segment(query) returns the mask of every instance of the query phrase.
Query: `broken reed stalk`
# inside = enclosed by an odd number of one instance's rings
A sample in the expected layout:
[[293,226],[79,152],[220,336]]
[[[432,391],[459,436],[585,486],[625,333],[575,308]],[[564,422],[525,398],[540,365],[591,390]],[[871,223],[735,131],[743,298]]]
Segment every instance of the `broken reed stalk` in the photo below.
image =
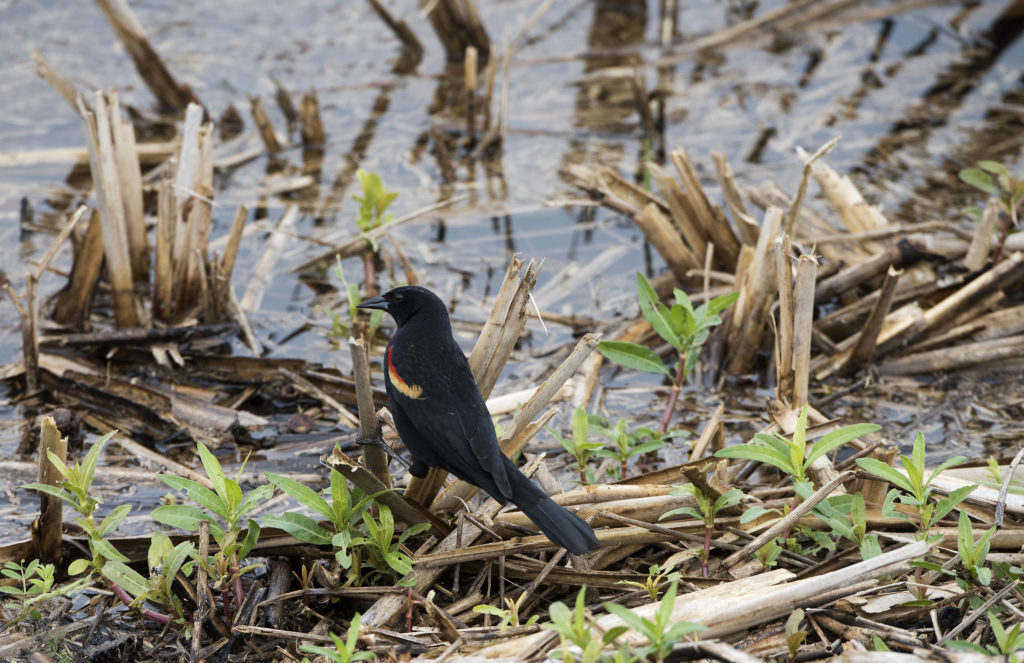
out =
[[172,295],[174,291],[174,249],[177,221],[177,203],[173,183],[168,180],[163,180],[157,186],[157,220],[153,286],[152,295],[152,308],[154,319],[167,320],[172,312]]
[[513,256],[507,268],[506,273],[493,302],[491,311],[487,320],[468,359],[471,371],[475,380],[479,383],[499,341],[504,322],[508,314],[510,305],[518,287],[519,277],[523,267],[523,262],[520,258]]
[[[59,497],[40,492],[40,513],[33,524],[32,533],[36,553],[42,563],[55,563],[61,559],[62,534],[62,501]],[[38,482],[45,485],[58,486],[63,477],[51,461],[47,452],[51,452],[64,464],[67,460],[67,439],[63,438],[52,417],[42,418],[39,448]]]
[[697,441],[693,444],[689,457],[690,462],[703,458],[710,446],[712,453],[720,449],[724,446],[724,433],[722,425],[724,414],[724,403],[720,403],[707,421],[704,429]]
[[1019,253],[1014,253],[998,265],[976,278],[968,284],[918,316],[906,319],[891,329],[887,329],[880,335],[878,353],[888,352],[902,344],[909,343],[936,329],[941,329],[950,322],[966,307],[997,290],[1007,287],[1024,276],[1024,257]]
[[406,47],[418,53],[422,53],[425,50],[422,44],[404,20],[395,18],[379,0],[367,0],[374,11],[385,23]]
[[671,219],[680,233],[698,265],[703,264],[707,250],[708,237],[704,228],[697,222],[696,214],[688,197],[683,192],[674,178],[670,175],[659,165],[653,162],[647,162],[646,166],[651,176],[664,198],[671,213]]
[[0,281],[18,311],[21,322],[23,349],[23,367],[25,372],[26,390],[30,395],[39,388],[39,315],[38,284],[40,279],[59,249],[70,235],[86,210],[86,206],[80,206],[62,229],[34,271],[26,273],[26,301],[23,306],[20,299],[8,282],[5,275],[0,271]]
[[322,146],[327,141],[321,118],[318,100],[315,90],[310,90],[301,100],[299,112],[303,145],[307,147]]
[[249,97],[251,114],[258,131],[268,153],[274,154],[281,151],[282,147],[275,132],[268,115],[259,97],[250,95]]
[[71,82],[51,66],[50,64],[38,50],[33,50],[31,56],[36,65],[36,71],[41,76],[60,94],[76,113],[78,112],[77,107],[77,100],[79,93]]
[[275,225],[276,232],[271,233],[265,243],[265,247],[253,271],[253,277],[240,302],[242,310],[249,312],[259,309],[266,290],[274,276],[274,268],[287,243],[291,241],[290,233],[299,217],[299,210],[297,205],[289,205]]
[[790,402],[793,408],[798,408],[808,402],[811,340],[813,329],[814,303],[814,291],[817,266],[817,260],[812,256],[805,255],[798,258],[794,290],[794,307],[792,368],[793,376],[793,391]]
[[693,269],[698,269],[700,266],[692,252],[686,247],[675,228],[654,203],[648,203],[634,219],[637,225],[641,230],[647,240],[658,252],[663,258],[677,280],[681,283],[689,279],[688,272]]
[[792,361],[793,353],[794,309],[793,275],[790,237],[783,231],[775,240],[776,275],[778,290],[778,321],[776,345],[777,350],[776,365],[777,376],[776,399],[792,407],[791,399],[793,391],[794,378]]
[[482,131],[485,135],[490,132],[492,128],[492,106],[494,87],[497,69],[497,58],[488,58],[485,71],[485,88],[484,97],[482,101],[483,111]]
[[967,254],[964,258],[964,266],[972,272],[981,270],[990,260],[995,231],[999,222],[1002,205],[996,198],[989,198],[982,215],[981,223],[976,226]]
[[796,196],[793,199],[788,209],[783,227],[783,231],[786,235],[793,236],[795,224],[798,215],[806,192],[807,184],[812,171],[813,164],[820,158],[832,150],[839,143],[839,138],[835,137],[828,141],[823,145],[811,156],[805,159],[800,182]]
[[464,83],[467,97],[466,108],[467,135],[471,142],[475,139],[475,125],[476,97],[478,62],[478,50],[473,46],[466,46],[464,66]]
[[844,373],[849,374],[867,366],[875,352],[876,343],[884,322],[890,311],[900,276],[902,272],[890,266],[881,288],[879,297],[871,311],[865,324],[842,369]]
[[208,277],[210,292],[211,305],[203,308],[203,317],[205,322],[212,323],[230,320],[235,314],[232,302],[233,289],[231,278],[236,261],[243,233],[245,222],[248,217],[248,207],[242,203],[237,209],[228,236],[223,256],[211,261],[209,268],[210,273]]
[[[868,204],[848,176],[841,176],[822,160],[812,160],[804,150],[797,148],[798,155],[806,162],[810,161],[811,172],[822,191],[845,225],[852,232],[857,233],[878,230],[888,227],[889,222],[877,207]],[[874,242],[865,242],[864,248],[874,253],[884,249],[884,245]],[[831,143],[826,143],[823,150]]]
[[714,162],[725,201],[735,220],[739,237],[744,245],[753,246],[757,244],[760,229],[756,219],[747,210],[743,194],[737,185],[733,171],[724,154],[713,150],[711,155]]
[[89,154],[90,168],[94,184],[102,229],[102,238],[107,269],[112,290],[115,318],[118,328],[139,326],[139,322],[133,289],[132,272],[124,218],[123,199],[116,166],[110,120],[105,99],[102,92],[96,91],[94,104],[95,114],[80,105],[79,109],[83,122]]
[[[771,207],[766,211],[764,224],[751,260],[741,278],[737,278],[740,294],[733,311],[730,347],[729,371],[734,374],[743,374],[749,372],[760,345],[759,339],[765,328],[769,309],[776,289],[776,272],[775,261],[770,255],[772,238],[777,236],[782,217],[782,210]],[[737,257],[745,252],[739,250]],[[743,261],[737,261],[741,266]]]
[[84,237],[74,259],[71,272],[66,285],[58,294],[53,319],[57,324],[78,329],[85,328],[91,299],[100,275],[103,259],[103,248],[98,209],[92,209]]
[[511,302],[508,315],[503,323],[500,336],[486,369],[481,376],[480,387],[485,399],[489,396],[522,333],[529,316],[530,297],[543,264],[531,260],[526,269]]
[[821,303],[829,300],[841,293],[852,290],[862,283],[882,274],[890,267],[899,268],[912,265],[929,252],[928,237],[916,235],[901,239],[895,244],[887,247],[865,260],[859,261],[821,281],[818,285],[815,295],[816,302]]
[[420,0],[420,8],[430,7],[428,18],[447,55],[448,60],[454,62],[459,60],[464,56],[467,46],[474,46],[478,51],[481,58],[486,61],[490,55],[490,39],[477,13],[473,0],[443,0],[435,2],[431,0]]
[[200,103],[191,88],[176,81],[151,45],[143,27],[125,0],[96,0],[97,4],[103,12],[131,57],[140,76],[160,102],[169,109],[176,111],[184,110],[190,102]]
[[1016,335],[998,339],[962,344],[952,347],[918,353],[888,360],[879,367],[879,372],[884,375],[906,375],[923,374],[967,368],[980,365],[1024,357],[1024,335]]
[[[353,380],[355,385],[360,435],[365,440],[376,440],[379,435],[378,421],[373,399],[368,350],[362,338],[349,337],[348,342],[353,365]],[[386,452],[374,444],[363,444],[362,448],[365,465],[387,489],[391,487],[391,478],[388,469],[388,458]]]
[[280,110],[285,117],[289,132],[292,131],[299,120],[299,113],[296,109],[290,94],[280,83],[275,76],[269,75],[275,90],[275,100]]
[[[179,177],[176,182],[176,189],[179,214],[175,242],[177,263],[175,267],[175,288],[177,295],[174,305],[176,313],[180,314],[194,307],[200,300],[203,289],[207,287],[207,281],[203,274],[209,237],[212,226],[213,171],[212,164],[212,125],[208,124],[197,126],[194,136],[195,150],[188,153],[196,160],[192,163],[185,164],[184,153],[178,175],[184,174],[181,166],[186,166],[184,173],[192,178]],[[191,137],[186,134],[182,140],[192,142]]]
[[133,280],[136,285],[148,283],[150,262],[143,202],[143,185],[133,124],[122,117],[116,92],[112,89],[107,94],[109,102],[109,122],[113,140],[115,164],[123,203],[123,215]]
[[720,256],[718,264],[727,267],[734,266],[738,256],[740,243],[732,228],[718,210],[712,207],[704,191],[694,167],[685,149],[681,147],[670,152],[670,157],[685,188],[693,210],[698,221],[706,232],[710,242],[714,243]]
[[25,372],[26,390],[28,394],[34,393],[39,387],[38,352],[36,328],[33,324],[29,311],[21,301],[20,297],[12,287],[4,273],[0,270],[0,286],[7,294],[18,312],[21,322],[21,329],[23,345],[23,364]]

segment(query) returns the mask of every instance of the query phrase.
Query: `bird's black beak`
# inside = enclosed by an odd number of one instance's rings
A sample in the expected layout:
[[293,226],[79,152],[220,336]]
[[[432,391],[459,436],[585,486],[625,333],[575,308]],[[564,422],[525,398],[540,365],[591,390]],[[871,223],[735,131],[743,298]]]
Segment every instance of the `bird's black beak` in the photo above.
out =
[[357,308],[368,309],[376,309],[388,312],[389,310],[389,303],[384,297],[378,296],[363,302],[357,306]]

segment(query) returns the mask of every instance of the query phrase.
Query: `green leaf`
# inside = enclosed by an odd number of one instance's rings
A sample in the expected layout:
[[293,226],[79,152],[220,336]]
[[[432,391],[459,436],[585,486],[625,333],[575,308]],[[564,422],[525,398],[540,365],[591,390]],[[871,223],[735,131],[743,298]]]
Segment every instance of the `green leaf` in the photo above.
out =
[[645,628],[644,619],[631,610],[617,603],[605,602],[602,604],[606,611],[618,617],[628,625],[635,630],[642,633],[649,629]]
[[263,518],[263,525],[283,530],[301,541],[316,545],[327,545],[331,543],[331,537],[318,523],[311,518],[303,514],[294,512],[286,512],[278,516],[267,516]]
[[740,523],[743,524],[750,522],[765,514],[772,513],[779,514],[778,510],[774,509],[768,509],[759,505],[754,505],[747,509],[740,517]]
[[385,562],[399,575],[402,576],[408,575],[412,570],[411,559],[403,553],[395,551],[391,551],[384,555]]
[[162,570],[163,575],[169,579],[173,579],[177,574],[186,560],[189,558],[195,549],[195,546],[189,541],[182,541],[173,548],[166,556]]
[[930,485],[933,480],[941,474],[945,470],[963,463],[967,460],[965,456],[956,456],[945,461],[932,471],[925,485]]
[[68,491],[60,487],[41,483],[28,483],[20,486],[20,488],[28,490],[34,490],[54,496],[74,506],[76,505],[75,497]]
[[673,376],[670,369],[666,367],[659,356],[652,349],[633,343],[617,341],[601,341],[598,345],[598,351],[609,360],[631,369],[654,373],[660,373],[669,377]]
[[880,555],[882,551],[876,534],[870,534],[864,536],[859,547],[859,551],[862,559],[866,560]]
[[147,556],[148,568],[152,570],[163,566],[165,558],[174,548],[173,544],[168,536],[162,530],[155,530],[151,536],[151,541]]
[[984,192],[997,197],[1001,193],[989,174],[981,170],[972,168],[960,170],[959,176],[962,181]]
[[649,321],[653,328],[664,340],[668,342],[678,351],[682,351],[682,341],[676,328],[669,318],[669,309],[660,302],[654,289],[641,272],[637,272],[637,284],[638,298],[641,311],[645,318]]
[[708,312],[713,315],[717,315],[737,300],[739,296],[739,291],[720,296],[711,300],[707,305]]
[[329,520],[333,520],[334,514],[327,502],[315,491],[291,478],[266,471],[265,476],[269,482],[308,508],[319,513]]
[[270,498],[273,494],[273,486],[270,484],[264,484],[248,492],[241,501],[236,510],[236,518],[240,518],[250,511],[256,508],[260,502]]
[[242,542],[238,550],[238,558],[243,559],[247,557],[258,541],[261,529],[259,524],[254,520],[248,520],[248,530],[245,538]]
[[698,512],[696,508],[687,506],[689,507],[681,507],[671,510],[660,515],[658,520],[664,520],[677,515],[688,515],[695,519],[703,521],[704,519],[703,515]]
[[226,483],[226,478],[221,465],[216,458],[202,442],[197,442],[197,451],[204,468],[205,473],[213,486],[216,493],[221,499],[226,507],[229,503],[229,495]]
[[970,485],[966,486],[962,486],[950,492],[948,496],[938,501],[932,514],[933,522],[936,522],[946,516],[955,506],[959,504],[972,492],[979,486],[976,485]]
[[149,580],[125,564],[117,561],[108,561],[101,570],[101,574],[106,578],[123,589],[131,595],[136,598],[145,594],[153,589],[152,585]]
[[[160,523],[188,531],[195,531],[199,529],[199,525],[202,520],[210,521],[210,516],[196,507],[189,505],[166,505],[155,508],[151,514],[152,519]],[[214,523],[211,522],[211,530]]]
[[787,473],[793,474],[793,469],[790,464],[790,460],[788,456],[782,457],[776,452],[758,445],[752,444],[746,444],[723,448],[715,453],[715,457],[722,458],[737,458],[749,460],[753,460],[773,466]]
[[92,539],[91,542],[97,552],[107,560],[121,562],[127,562],[130,560],[118,551],[109,540],[103,538],[98,539]]
[[985,171],[997,175],[1006,176],[1010,175],[1009,171],[1005,165],[999,162],[988,160],[982,160],[978,162],[978,166]]
[[90,449],[83,461],[82,466],[82,477],[81,486],[86,492],[90,488],[101,451],[106,444],[117,431],[111,431],[99,438],[96,442]]
[[98,529],[98,535],[102,537],[117,529],[126,517],[132,508],[130,504],[123,504],[114,509],[102,520]]
[[577,407],[573,415],[571,424],[572,430],[573,442],[578,445],[587,443],[588,435],[588,419],[587,414],[582,405]]
[[907,477],[896,469],[877,459],[871,458],[860,458],[856,460],[857,465],[866,471],[894,485],[911,494],[915,492],[913,487]]
[[[242,500],[242,492],[240,487],[236,481],[225,476],[224,481],[224,485],[227,496],[226,501],[230,518],[232,521],[236,521],[239,515],[238,510]],[[270,492],[272,493],[272,487]]]
[[213,514],[217,515],[226,520],[228,516],[227,504],[220,496],[205,486],[193,480],[173,475],[160,474],[156,476],[170,487],[184,492],[187,498],[195,502]]
[[805,462],[808,467],[818,458],[829,453],[840,446],[861,436],[880,430],[880,426],[870,423],[862,423],[845,427],[832,431],[818,439],[814,444]]

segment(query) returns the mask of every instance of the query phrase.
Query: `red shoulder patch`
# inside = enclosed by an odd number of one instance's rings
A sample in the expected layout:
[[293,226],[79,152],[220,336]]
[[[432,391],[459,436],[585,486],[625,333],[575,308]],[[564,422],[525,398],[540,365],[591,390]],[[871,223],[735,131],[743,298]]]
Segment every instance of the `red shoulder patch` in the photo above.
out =
[[392,361],[392,347],[388,346],[386,360],[389,377],[392,384],[400,393],[411,399],[420,399],[423,391],[421,386],[407,383],[399,374]]

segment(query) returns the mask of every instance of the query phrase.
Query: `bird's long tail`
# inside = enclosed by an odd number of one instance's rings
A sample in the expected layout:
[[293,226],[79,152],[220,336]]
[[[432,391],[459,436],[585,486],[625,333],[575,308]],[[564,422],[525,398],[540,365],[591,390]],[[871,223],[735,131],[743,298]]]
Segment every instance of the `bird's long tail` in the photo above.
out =
[[577,516],[556,503],[517,469],[512,462],[508,460],[508,473],[513,494],[510,500],[524,512],[551,541],[575,554],[583,554],[590,550],[597,548],[600,544],[591,526]]

